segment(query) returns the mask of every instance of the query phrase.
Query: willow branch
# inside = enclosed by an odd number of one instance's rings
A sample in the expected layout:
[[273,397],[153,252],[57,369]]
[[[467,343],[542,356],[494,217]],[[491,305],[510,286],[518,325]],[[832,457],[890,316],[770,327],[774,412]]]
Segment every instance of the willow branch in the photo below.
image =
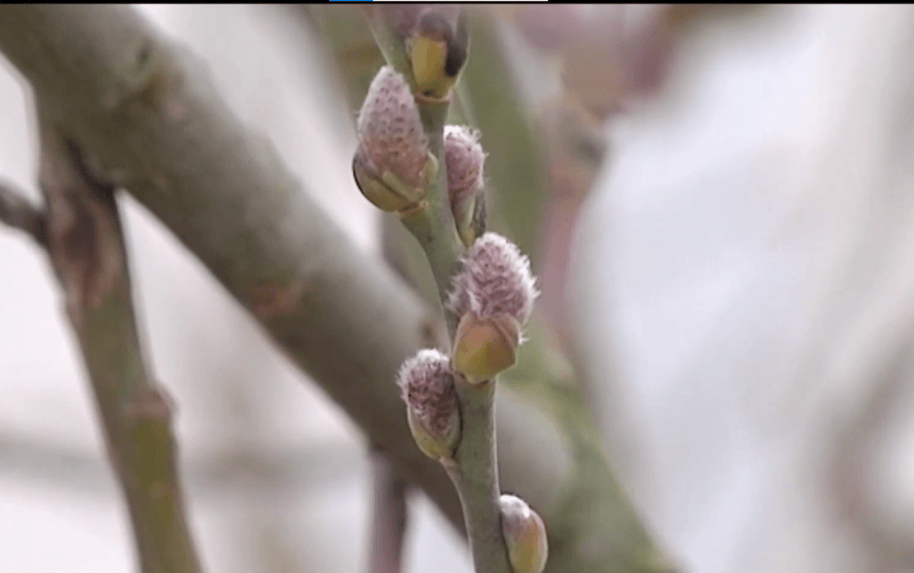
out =
[[[167,226],[241,305],[249,311],[295,363],[308,372],[376,445],[384,449],[400,473],[419,484],[458,529],[464,528],[460,502],[444,470],[415,448],[394,381],[403,360],[425,345],[439,324],[428,309],[381,261],[366,256],[329,220],[263,140],[244,127],[215,92],[199,61],[165,40],[130,7],[106,5],[0,5],[0,50],[32,86],[34,92],[54,107],[59,121],[97,164]],[[520,355],[518,367],[505,374],[514,392],[499,394],[499,453],[503,486],[541,509],[553,541],[549,569],[585,572],[657,571],[650,558],[656,551],[611,476],[580,398],[570,389],[563,369],[550,367],[551,354],[530,343]]]
[[125,246],[113,187],[90,176],[74,143],[66,140],[48,116],[40,109],[41,149],[39,181],[48,204],[47,223],[47,245],[51,261],[64,292],[66,311],[83,356],[107,446],[109,457],[128,507],[138,558],[138,570],[144,573],[194,573],[201,570],[191,536],[178,475],[176,446],[171,427],[171,406],[161,387],[153,380],[142,354],[132,301]]
[[[458,379],[456,389],[460,404],[462,435],[453,458],[441,460],[453,482],[460,498],[476,573],[511,573],[502,532],[499,505],[500,488],[497,459],[495,413],[495,379],[478,386],[468,384]],[[438,176],[430,185],[425,199],[409,213],[400,215],[404,225],[415,237],[424,251],[438,288],[439,300],[448,330],[448,336],[453,344],[458,318],[446,303],[452,288],[452,278],[460,269],[459,258],[465,250],[457,232],[448,194],[447,168],[443,147],[443,132],[450,105],[450,96],[444,99],[431,99],[417,93],[416,98],[431,153],[436,157],[439,168]],[[401,70],[408,79],[411,75],[402,39],[382,15],[388,8],[379,6],[370,20],[371,27],[380,49],[389,64]]]

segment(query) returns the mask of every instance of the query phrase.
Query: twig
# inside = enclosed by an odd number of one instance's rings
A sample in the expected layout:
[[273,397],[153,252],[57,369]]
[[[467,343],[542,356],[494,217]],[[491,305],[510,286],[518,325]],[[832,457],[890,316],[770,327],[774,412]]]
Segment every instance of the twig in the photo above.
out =
[[369,564],[368,569],[369,573],[400,573],[402,569],[402,553],[407,524],[406,483],[396,472],[386,455],[382,451],[375,450],[370,453],[372,471],[373,489],[372,494],[373,498],[372,521],[370,535]]
[[23,231],[40,245],[46,247],[46,224],[45,217],[41,210],[33,205],[25,198],[25,194],[9,181],[0,180],[0,222],[9,226]]
[[133,306],[122,231],[112,186],[95,180],[87,171],[76,146],[65,140],[49,118],[39,109],[41,137],[40,183],[48,204],[47,236],[49,256],[65,294],[67,314],[79,343],[103,427],[108,453],[129,509],[138,556],[139,571],[146,573],[193,573],[201,571],[184,510],[183,493],[178,477],[176,448],[170,425],[171,406],[161,387],[152,380],[142,355]]

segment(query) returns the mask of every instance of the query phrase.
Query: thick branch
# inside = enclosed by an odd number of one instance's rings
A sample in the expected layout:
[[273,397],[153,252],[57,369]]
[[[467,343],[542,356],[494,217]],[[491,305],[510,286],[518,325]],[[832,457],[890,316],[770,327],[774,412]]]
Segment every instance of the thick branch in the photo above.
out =
[[39,179],[48,204],[47,241],[51,260],[66,296],[66,309],[76,335],[90,380],[109,455],[129,509],[138,556],[138,570],[147,573],[193,573],[201,571],[184,511],[183,495],[178,478],[176,445],[171,430],[171,407],[161,388],[152,380],[141,351],[133,306],[122,232],[112,186],[95,181],[86,170],[74,145],[66,140],[41,111],[41,159]]
[[443,468],[427,459],[413,444],[395,383],[396,373],[403,360],[426,342],[436,323],[428,309],[379,261],[366,257],[327,217],[280,161],[269,143],[240,124],[215,92],[202,64],[163,39],[134,9],[124,6],[82,5],[56,6],[8,5],[0,7],[0,50],[31,83],[37,95],[52,98],[65,127],[121,185],[166,224],[303,369],[308,372],[394,462],[402,475],[411,477],[428,492],[456,526],[463,529],[459,501]]

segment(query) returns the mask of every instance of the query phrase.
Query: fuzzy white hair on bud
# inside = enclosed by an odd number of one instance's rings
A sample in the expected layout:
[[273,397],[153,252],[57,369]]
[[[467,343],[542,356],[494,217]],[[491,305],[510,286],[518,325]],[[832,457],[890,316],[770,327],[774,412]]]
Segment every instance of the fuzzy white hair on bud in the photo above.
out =
[[502,528],[513,573],[541,573],[545,566],[548,556],[548,543],[545,525],[541,517],[523,500],[513,495],[504,494],[499,497],[499,502],[502,520]]
[[443,146],[447,171],[449,198],[453,204],[465,200],[473,196],[483,185],[484,163],[486,155],[479,141],[480,135],[479,131],[466,126],[448,125],[444,128]]
[[462,269],[454,276],[447,306],[459,317],[469,312],[481,318],[496,317],[503,314],[511,316],[522,326],[527,322],[532,312],[533,303],[538,294],[531,271],[529,259],[521,253],[518,247],[499,234],[488,232],[476,240],[462,261]]
[[400,369],[398,383],[401,389],[401,396],[412,414],[421,424],[424,430],[435,440],[449,442],[455,431],[455,417],[458,421],[456,430],[460,431],[457,398],[454,382],[454,375],[447,356],[435,349],[425,349],[419,351],[414,357],[406,360]]

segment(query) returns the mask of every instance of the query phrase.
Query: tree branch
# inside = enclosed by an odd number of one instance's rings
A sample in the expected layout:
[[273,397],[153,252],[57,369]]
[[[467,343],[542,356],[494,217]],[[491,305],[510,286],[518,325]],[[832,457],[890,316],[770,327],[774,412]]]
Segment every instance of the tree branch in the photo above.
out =
[[138,557],[138,570],[147,573],[193,573],[201,571],[184,511],[183,493],[178,478],[176,446],[171,429],[171,407],[161,388],[152,380],[142,355],[133,306],[123,237],[113,187],[95,180],[87,171],[76,146],[65,139],[42,110],[38,110],[41,135],[40,183],[48,205],[47,224],[47,246],[51,261],[65,294],[67,313],[81,350],[103,429],[110,461],[120,482],[132,522]]
[[242,126],[215,92],[203,64],[161,37],[134,9],[124,6],[78,5],[49,7],[8,4],[0,8],[0,50],[25,75],[38,95],[67,94],[52,102],[69,131],[104,166],[106,172],[166,224],[303,369],[308,372],[396,464],[403,474],[413,477],[445,511],[455,525],[462,523],[459,502],[444,471],[414,447],[395,384],[396,372],[403,360],[422,344],[435,323],[428,311],[383,264],[362,254],[301,187],[265,139]]
[[21,191],[11,182],[0,179],[0,222],[14,228],[21,230],[42,246],[46,246],[46,223],[44,213],[25,198],[25,194]]

